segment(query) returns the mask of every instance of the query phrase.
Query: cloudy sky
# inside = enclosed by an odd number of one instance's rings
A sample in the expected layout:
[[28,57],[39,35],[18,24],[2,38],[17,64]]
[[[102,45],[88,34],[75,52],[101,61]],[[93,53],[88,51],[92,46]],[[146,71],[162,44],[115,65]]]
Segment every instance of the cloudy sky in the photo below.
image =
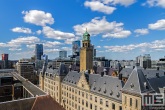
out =
[[104,56],[110,59],[117,59],[121,60],[126,59],[135,59],[136,56],[146,54],[151,54],[152,59],[158,59],[165,56],[165,0],[0,0],[0,54],[8,52],[10,59],[30,58],[34,53],[34,43],[44,43],[44,53],[49,55],[49,59],[53,59],[58,56],[58,50],[67,50],[69,55],[71,52],[71,44],[73,40],[82,40],[82,35],[87,28],[89,33],[91,34],[91,40],[97,50],[97,56]]

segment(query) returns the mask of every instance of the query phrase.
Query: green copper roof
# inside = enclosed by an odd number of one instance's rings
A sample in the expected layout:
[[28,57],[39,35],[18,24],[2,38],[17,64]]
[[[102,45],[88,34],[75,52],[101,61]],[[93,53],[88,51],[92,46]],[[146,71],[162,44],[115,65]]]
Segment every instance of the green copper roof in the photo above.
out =
[[85,36],[90,36],[90,35],[87,31],[82,35]]
[[87,31],[87,28],[86,31],[83,35],[83,41],[86,40],[90,40],[90,35]]

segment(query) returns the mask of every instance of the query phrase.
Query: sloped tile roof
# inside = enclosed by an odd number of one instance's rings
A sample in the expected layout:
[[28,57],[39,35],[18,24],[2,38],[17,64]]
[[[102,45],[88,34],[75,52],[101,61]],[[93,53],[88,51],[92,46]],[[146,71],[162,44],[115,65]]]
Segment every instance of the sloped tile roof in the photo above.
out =
[[30,109],[33,110],[66,110],[64,108],[55,101],[53,99],[50,95],[46,95],[48,96],[44,96],[36,97],[36,99],[34,103],[32,108]]

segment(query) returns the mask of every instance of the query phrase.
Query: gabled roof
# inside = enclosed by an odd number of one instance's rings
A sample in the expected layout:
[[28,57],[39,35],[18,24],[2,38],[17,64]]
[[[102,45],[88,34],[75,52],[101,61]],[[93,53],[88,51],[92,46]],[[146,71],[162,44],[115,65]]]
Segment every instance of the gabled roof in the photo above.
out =
[[48,95],[44,96],[36,97],[36,99],[34,103],[32,108],[30,109],[33,110],[65,110],[65,109],[61,107],[63,106],[61,106],[55,101],[54,101],[52,97]]
[[153,89],[146,78],[142,70],[144,70],[140,67],[135,67],[131,74],[130,75],[122,90],[123,91],[129,92],[132,93],[138,94],[140,95],[142,93],[152,92],[154,91]]
[[63,82],[68,84],[75,85],[76,86],[80,78],[81,74],[76,71],[70,71],[65,77],[63,80]]
[[155,77],[148,79],[148,80],[152,87],[155,91],[156,92],[158,93],[165,92],[160,90],[165,87],[165,76],[161,76],[159,77]]
[[45,73],[46,71],[46,73],[50,73],[54,75],[63,76],[64,76],[68,73],[68,69],[66,65],[62,63],[61,63],[58,69],[55,69],[51,67],[46,69]]
[[131,73],[133,70],[134,69],[128,68],[123,68],[120,72],[121,75],[122,73],[122,77],[127,78],[128,78]]
[[121,90],[124,85],[123,81],[120,80],[116,77],[108,76],[106,75],[102,76],[98,74],[90,74],[89,77],[89,83],[91,87],[91,91],[99,94],[102,95],[118,100],[122,101],[121,100],[122,97]]
[[65,110],[65,109],[61,107],[63,106],[61,106],[48,95],[43,95],[45,96],[40,96],[36,97],[28,98],[16,100],[5,102],[0,103],[0,110]]

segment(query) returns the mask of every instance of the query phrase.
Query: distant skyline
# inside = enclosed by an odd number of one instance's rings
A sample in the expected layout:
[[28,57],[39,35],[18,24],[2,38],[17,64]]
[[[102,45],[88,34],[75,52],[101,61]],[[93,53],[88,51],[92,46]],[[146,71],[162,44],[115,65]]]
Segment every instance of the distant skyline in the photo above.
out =
[[91,36],[91,42],[97,50],[97,56],[104,56],[109,59],[118,60],[134,60],[137,56],[146,54],[150,54],[152,59],[157,59],[161,58],[165,56],[165,0],[50,0],[52,1],[44,0],[37,1],[31,0],[26,1],[16,0],[0,0],[0,54],[7,53],[9,54],[9,59],[11,60],[23,58],[29,58],[34,55],[35,43],[42,43],[44,46],[44,54],[48,54],[49,59],[53,59],[57,57],[60,50],[64,50],[68,51],[68,55],[72,54],[72,41],[82,39],[82,35],[85,31],[86,27]]

